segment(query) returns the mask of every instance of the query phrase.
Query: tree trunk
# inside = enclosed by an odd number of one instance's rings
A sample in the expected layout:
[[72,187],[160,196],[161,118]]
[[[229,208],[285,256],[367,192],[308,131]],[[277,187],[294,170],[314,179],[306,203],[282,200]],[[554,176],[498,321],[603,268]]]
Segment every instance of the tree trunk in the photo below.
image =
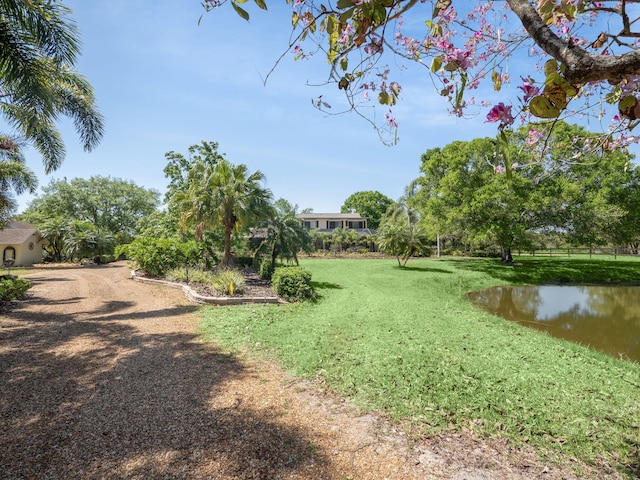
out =
[[231,227],[225,224],[224,245],[224,254],[222,263],[224,267],[229,267],[231,263]]
[[513,264],[513,259],[510,247],[501,247],[501,262],[505,264]]

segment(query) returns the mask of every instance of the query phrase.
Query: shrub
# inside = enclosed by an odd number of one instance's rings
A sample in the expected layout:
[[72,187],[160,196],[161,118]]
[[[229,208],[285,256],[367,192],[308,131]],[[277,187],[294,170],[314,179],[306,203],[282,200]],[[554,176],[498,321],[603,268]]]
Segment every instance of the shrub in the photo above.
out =
[[276,268],[272,276],[272,285],[277,294],[284,299],[291,301],[296,301],[313,300],[317,299],[317,294],[311,283],[311,273],[301,267],[280,267]]
[[245,282],[244,276],[237,270],[228,269],[226,270],[222,270],[214,274],[211,281],[212,288],[218,292],[223,294],[232,296],[237,293],[241,293],[244,290]]
[[261,278],[269,280],[271,279],[274,272],[274,263],[269,260],[263,260],[260,262],[259,269],[259,274]]
[[253,257],[246,255],[240,255],[242,256],[237,256],[235,259],[236,265],[241,268],[247,268],[252,267],[254,261]]
[[120,260],[124,260],[128,259],[129,252],[129,248],[130,244],[122,244],[116,246],[114,251],[114,255]]
[[196,268],[178,267],[168,271],[165,276],[166,280],[177,282],[193,283],[210,284],[212,278],[212,274],[213,273]]
[[111,254],[104,254],[102,255],[96,256],[93,261],[97,264],[107,264],[116,261],[116,256]]
[[15,300],[23,297],[27,290],[31,287],[31,283],[27,280],[14,277],[12,276],[4,275],[0,277],[0,301],[6,301]]
[[192,265],[197,263],[199,259],[198,251],[194,242],[179,242],[169,239],[139,238],[127,246],[126,251],[127,256],[130,260],[134,261],[137,265],[145,274],[156,277],[163,277],[170,270],[182,265]]

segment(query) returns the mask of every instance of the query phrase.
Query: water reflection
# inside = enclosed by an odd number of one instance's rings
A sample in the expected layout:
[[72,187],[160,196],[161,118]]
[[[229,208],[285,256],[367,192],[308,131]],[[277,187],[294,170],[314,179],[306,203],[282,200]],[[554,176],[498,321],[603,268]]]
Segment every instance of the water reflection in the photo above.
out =
[[587,345],[618,358],[640,361],[640,287],[618,286],[534,286],[502,286],[469,293],[468,298],[477,306],[488,312],[533,328],[543,330],[554,336]]

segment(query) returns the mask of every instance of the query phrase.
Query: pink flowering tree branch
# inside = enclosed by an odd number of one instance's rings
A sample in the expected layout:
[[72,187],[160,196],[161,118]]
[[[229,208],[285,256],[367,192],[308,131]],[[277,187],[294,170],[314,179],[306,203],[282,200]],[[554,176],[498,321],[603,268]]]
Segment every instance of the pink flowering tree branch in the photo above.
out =
[[[552,124],[559,119],[580,118],[591,115],[599,119],[608,116],[612,122],[594,147],[605,149],[624,148],[638,139],[630,133],[640,120],[640,30],[638,0],[509,0],[505,2],[449,0],[286,0],[291,6],[292,33],[287,48],[298,60],[308,55],[305,46],[312,45],[310,52],[323,52],[329,63],[329,81],[345,94],[350,108],[358,112],[369,103],[380,104],[386,112],[375,120],[395,135],[398,123],[391,110],[400,99],[403,90],[394,69],[412,63],[425,69],[432,78],[437,92],[450,103],[450,114],[463,117],[486,110],[487,121],[497,122],[500,133],[517,119],[523,123],[533,121]],[[250,19],[245,0],[204,0],[203,6],[209,10],[227,3],[243,18]],[[501,96],[511,98],[493,106],[491,90],[501,92],[511,83],[515,63],[525,68],[514,77],[521,79],[517,89]],[[322,95],[313,104],[326,111],[331,106]],[[267,10],[266,0],[254,0],[259,8]],[[518,62],[510,61],[518,54]]]

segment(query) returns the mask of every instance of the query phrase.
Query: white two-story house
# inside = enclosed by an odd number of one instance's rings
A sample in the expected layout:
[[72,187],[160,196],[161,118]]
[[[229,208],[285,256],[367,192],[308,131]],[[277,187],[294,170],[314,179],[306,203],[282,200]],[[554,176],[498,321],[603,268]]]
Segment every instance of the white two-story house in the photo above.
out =
[[302,214],[297,214],[297,218],[301,221],[302,225],[309,230],[318,229],[321,231],[330,232],[337,228],[352,229],[362,235],[374,233],[367,228],[367,219],[356,213],[304,213]]

